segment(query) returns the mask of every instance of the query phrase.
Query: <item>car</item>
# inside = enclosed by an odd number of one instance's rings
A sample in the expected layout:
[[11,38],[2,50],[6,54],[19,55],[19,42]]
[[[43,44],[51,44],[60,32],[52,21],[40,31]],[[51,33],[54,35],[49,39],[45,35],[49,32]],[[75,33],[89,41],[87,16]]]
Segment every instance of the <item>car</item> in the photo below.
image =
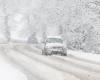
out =
[[44,48],[42,50],[42,54],[45,55],[59,54],[61,54],[63,56],[67,56],[67,50],[65,45],[67,44],[64,44],[64,42],[62,38],[63,37],[57,36],[48,36],[44,42]]

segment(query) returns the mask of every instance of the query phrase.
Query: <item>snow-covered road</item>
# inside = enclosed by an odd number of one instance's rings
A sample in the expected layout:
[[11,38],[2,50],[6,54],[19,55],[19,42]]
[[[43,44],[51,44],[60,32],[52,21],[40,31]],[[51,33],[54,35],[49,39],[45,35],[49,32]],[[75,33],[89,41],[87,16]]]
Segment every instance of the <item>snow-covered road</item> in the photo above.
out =
[[93,62],[85,61],[87,60],[78,59],[74,57],[70,54],[69,53],[67,57],[63,56],[56,55],[54,56],[45,56],[41,55],[41,50],[38,49],[31,46],[27,44],[19,45],[21,44],[12,45],[12,44],[10,45],[3,45],[2,47],[4,51],[5,56],[16,66],[27,76],[28,80],[100,80],[100,65]]

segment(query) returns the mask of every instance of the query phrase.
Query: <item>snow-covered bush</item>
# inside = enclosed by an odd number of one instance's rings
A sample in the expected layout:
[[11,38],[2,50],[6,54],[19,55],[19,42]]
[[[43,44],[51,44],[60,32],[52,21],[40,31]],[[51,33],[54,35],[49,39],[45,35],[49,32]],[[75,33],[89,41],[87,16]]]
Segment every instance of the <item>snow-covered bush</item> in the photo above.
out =
[[[69,0],[30,0],[32,1],[26,0],[0,0],[2,5],[0,5],[0,43],[10,41],[17,40],[22,42],[23,41],[31,43],[35,43],[39,42],[44,39],[46,35],[51,34],[62,35],[67,42],[67,47],[71,49],[75,49],[82,50],[90,52],[94,50],[95,52],[100,50],[97,50],[97,46],[100,42],[100,19],[100,1],[98,0]],[[34,33],[35,31],[35,35]]]

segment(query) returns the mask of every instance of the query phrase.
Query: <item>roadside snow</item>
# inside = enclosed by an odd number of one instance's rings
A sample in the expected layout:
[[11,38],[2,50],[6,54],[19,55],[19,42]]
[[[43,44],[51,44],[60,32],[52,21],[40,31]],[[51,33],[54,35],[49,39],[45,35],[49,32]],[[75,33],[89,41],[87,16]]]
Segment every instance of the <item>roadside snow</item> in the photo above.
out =
[[10,64],[1,54],[0,57],[0,80],[27,80],[26,76],[21,72]]
[[87,53],[80,51],[76,51],[68,50],[68,54],[70,54],[78,58],[79,58],[91,61],[98,63],[100,63],[100,54]]

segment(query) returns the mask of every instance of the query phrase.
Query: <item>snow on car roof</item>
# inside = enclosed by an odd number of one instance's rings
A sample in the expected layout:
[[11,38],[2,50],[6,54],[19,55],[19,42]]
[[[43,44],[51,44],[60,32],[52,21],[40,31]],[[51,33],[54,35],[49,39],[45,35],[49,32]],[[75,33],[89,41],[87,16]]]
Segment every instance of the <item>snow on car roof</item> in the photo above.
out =
[[63,38],[60,36],[47,36],[47,38]]

